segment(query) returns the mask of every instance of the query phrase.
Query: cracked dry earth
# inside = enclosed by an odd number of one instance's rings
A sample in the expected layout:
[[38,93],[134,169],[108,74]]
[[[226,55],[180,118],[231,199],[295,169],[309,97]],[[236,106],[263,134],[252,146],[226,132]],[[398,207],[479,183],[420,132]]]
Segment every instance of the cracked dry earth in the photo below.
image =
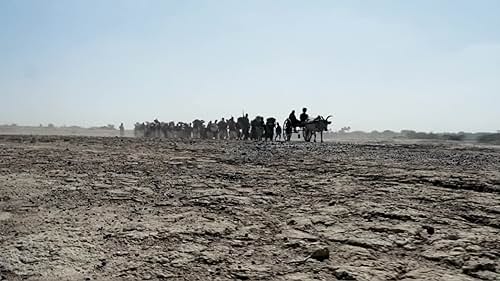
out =
[[[0,280],[484,280],[500,280],[500,148],[439,143],[331,143],[319,144],[148,140],[113,138],[0,136]],[[329,258],[322,261],[309,257],[315,250],[329,249]]]

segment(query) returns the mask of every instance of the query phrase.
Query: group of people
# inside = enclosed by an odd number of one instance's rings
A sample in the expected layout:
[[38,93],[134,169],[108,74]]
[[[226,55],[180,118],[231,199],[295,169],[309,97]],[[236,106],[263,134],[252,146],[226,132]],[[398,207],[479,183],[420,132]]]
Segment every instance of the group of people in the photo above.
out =
[[180,122],[161,122],[157,119],[152,122],[135,123],[134,131],[135,137],[160,138],[200,139],[240,140],[268,140],[272,141],[281,140],[282,134],[282,128],[273,116],[264,120],[263,116],[256,116],[251,122],[246,114],[238,118],[231,117],[228,119],[222,118],[219,120],[209,121],[206,125],[204,120],[196,119],[190,123]]
[[[161,122],[157,119],[152,122],[135,123],[134,133],[136,137],[163,138],[200,139],[240,140],[268,140],[273,141],[282,140],[283,129],[273,116],[265,119],[261,116],[257,116],[252,120],[249,119],[248,114],[244,115],[236,119],[233,116],[228,119],[222,118],[219,120],[209,121],[206,125],[204,120],[196,119],[190,123],[180,122]],[[309,118],[306,107],[303,109],[298,120],[295,114],[295,110],[292,111],[284,125],[285,136],[290,136],[293,132],[297,132],[296,128],[304,125]]]
[[308,121],[309,117],[309,116],[307,113],[307,108],[303,108],[302,111],[302,113],[300,115],[300,120],[298,120],[295,114],[295,110],[292,110],[292,111],[289,116],[289,119],[291,123],[291,129],[292,127],[295,132],[296,130],[296,128],[301,126]]

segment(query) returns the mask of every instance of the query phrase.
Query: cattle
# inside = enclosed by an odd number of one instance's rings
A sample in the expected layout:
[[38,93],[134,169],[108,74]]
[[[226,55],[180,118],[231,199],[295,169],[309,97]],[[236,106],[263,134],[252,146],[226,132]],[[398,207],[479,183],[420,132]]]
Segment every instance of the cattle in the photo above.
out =
[[257,116],[251,123],[251,130],[250,135],[252,140],[256,140],[261,141],[264,134],[265,125],[264,120],[264,118],[260,116]]
[[145,135],[146,126],[145,123],[141,123],[137,122],[135,125],[134,130],[134,136],[137,137],[144,137]]
[[319,116],[316,118],[312,120],[307,121],[304,125],[303,131],[304,139],[305,141],[310,142],[313,135],[314,137],[314,142],[316,142],[316,133],[319,132],[321,138],[321,142],[323,142],[323,131],[327,131],[328,129],[328,125],[332,123],[332,122],[327,120],[333,116],[329,115],[326,119],[321,116]]
[[207,139],[213,139],[218,137],[218,127],[216,122],[214,123],[213,124],[210,120],[209,122],[206,129],[206,133]]
[[192,122],[193,128],[192,137],[196,139],[200,139],[205,137],[205,131],[204,133],[205,128],[204,123],[206,121],[197,119]]
[[[250,139],[260,141],[263,139],[273,141],[276,125],[276,119],[272,117],[266,119],[261,116],[257,116],[249,123],[248,114],[236,119],[232,117],[226,121],[223,117],[220,121],[210,122],[205,126],[203,120],[196,119],[191,123],[177,122],[161,122],[156,119],[152,122],[136,123],[134,129],[134,134],[136,137],[157,138],[182,139],[219,139],[223,140],[246,139]],[[290,141],[293,133],[299,133],[298,136],[302,135],[305,141],[310,142],[313,136],[316,143],[316,135],[319,131],[321,138],[321,142],[323,142],[323,131],[328,131],[328,125],[332,123],[329,119],[331,115],[326,118],[319,116],[314,119],[310,119],[305,122],[294,123],[289,117],[283,124],[284,141]],[[298,126],[299,131],[296,130]]]

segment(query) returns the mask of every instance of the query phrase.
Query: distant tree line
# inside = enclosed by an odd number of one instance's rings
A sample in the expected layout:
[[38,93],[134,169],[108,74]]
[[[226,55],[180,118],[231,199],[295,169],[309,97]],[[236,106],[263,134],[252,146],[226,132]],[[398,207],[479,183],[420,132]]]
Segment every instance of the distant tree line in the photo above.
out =
[[[329,134],[331,138],[335,139],[335,136],[348,136],[353,138],[376,139],[380,138],[385,139],[400,138],[398,139],[433,140],[456,141],[470,141],[489,144],[500,144],[500,131],[493,133],[472,133],[466,132],[448,133],[419,132],[412,130],[403,130],[399,132],[391,131],[392,130],[366,132],[360,131],[351,131],[351,127],[347,126],[341,128],[336,132],[328,132],[327,138]],[[41,123],[38,128],[42,128],[57,129],[55,128],[86,129],[78,126],[66,126],[58,127],[53,124],[48,124],[45,128]],[[117,130],[114,124],[107,124],[109,125],[88,128],[91,130]],[[2,124],[0,127],[5,129],[14,128],[20,128],[25,127],[29,128],[29,126],[21,126],[17,124]]]
[[482,143],[500,144],[500,132],[494,133],[472,133],[466,132],[448,133],[419,132],[412,130],[403,130],[399,132],[391,131],[392,130],[378,131],[375,130],[370,132],[356,131],[350,132],[351,127],[344,127],[335,132],[331,132],[332,137],[335,138],[335,135],[342,136],[347,136],[355,138],[374,139],[390,139],[394,138],[401,139],[428,140],[460,141],[474,141]]
[[100,130],[117,130],[115,126],[116,125],[110,124],[103,126],[101,126],[86,128],[78,126],[65,126],[67,125],[59,126],[55,126],[54,124],[50,123],[45,126],[42,124],[38,124],[40,125],[36,127],[34,126],[24,126],[16,124],[6,124],[0,125],[0,128],[41,128],[56,129],[60,128],[65,129],[81,129]]
[[421,139],[440,140],[463,141],[469,139],[469,140],[475,138],[474,134],[470,133],[468,134],[464,132],[454,133],[434,133],[418,132],[410,130],[404,130],[400,132],[403,136],[409,139]]
[[433,133],[417,132],[409,130],[405,130],[401,132],[403,136],[409,139],[431,139],[438,140],[461,141],[475,141],[483,143],[500,143],[500,133],[469,133],[465,132],[451,133]]
[[484,134],[479,137],[478,137],[477,141],[482,143],[499,144],[500,144],[500,133],[495,133],[493,134]]

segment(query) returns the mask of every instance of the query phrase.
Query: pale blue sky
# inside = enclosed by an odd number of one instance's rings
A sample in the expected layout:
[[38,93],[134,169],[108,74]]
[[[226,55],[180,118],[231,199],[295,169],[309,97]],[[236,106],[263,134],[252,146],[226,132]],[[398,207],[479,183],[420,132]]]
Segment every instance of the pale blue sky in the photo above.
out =
[[240,114],[244,110],[252,116],[259,114],[284,119],[291,110],[307,106],[313,114],[334,115],[334,129],[348,125],[358,130],[409,129],[433,131],[500,131],[500,0],[398,0],[346,1],[324,0],[309,1],[279,0],[246,1],[230,0],[180,1],[57,0],[0,0],[0,123],[78,125],[89,126],[123,122],[130,128],[134,122],[155,119],[168,120],[218,119]]

